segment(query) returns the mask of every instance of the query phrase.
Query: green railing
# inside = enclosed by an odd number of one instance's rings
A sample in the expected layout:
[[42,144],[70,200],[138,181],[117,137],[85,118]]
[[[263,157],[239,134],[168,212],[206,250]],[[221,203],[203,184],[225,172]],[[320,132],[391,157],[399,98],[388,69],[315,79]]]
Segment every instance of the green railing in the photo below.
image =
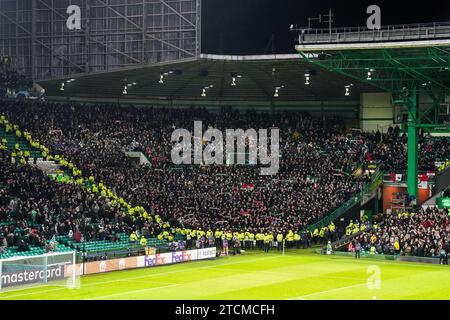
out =
[[[361,257],[382,260],[395,260],[400,256],[396,255],[376,254],[371,254],[368,252],[363,251],[362,253],[361,251]],[[354,257],[355,253],[351,252],[333,251],[333,255],[337,256],[341,256],[346,257],[344,256],[350,257]],[[322,254],[322,249],[318,249],[314,251],[318,254]]]
[[443,173],[446,169],[450,167],[450,161],[448,158],[442,165],[437,168],[438,174],[439,174]]
[[362,201],[364,196],[366,193],[375,191],[380,185],[383,181],[383,172],[377,171],[374,175],[371,182],[365,185],[362,191],[354,196],[337,209],[316,223],[307,227],[306,230],[313,232],[316,228],[319,229],[325,226],[327,226],[332,222],[339,218],[343,215],[351,208]]

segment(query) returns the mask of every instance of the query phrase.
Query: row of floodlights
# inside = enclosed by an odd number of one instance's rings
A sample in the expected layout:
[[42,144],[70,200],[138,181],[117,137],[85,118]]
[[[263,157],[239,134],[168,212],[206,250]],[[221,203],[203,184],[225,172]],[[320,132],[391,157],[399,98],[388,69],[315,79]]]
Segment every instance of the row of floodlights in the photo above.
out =
[[162,84],[164,84],[164,78],[169,76],[170,75],[171,75],[175,72],[173,71],[170,71],[166,72],[160,75],[159,83]]
[[[238,79],[240,79],[243,77],[240,75],[232,72],[231,86],[237,86]],[[128,89],[136,85],[137,85],[136,81],[125,85],[123,88],[122,94],[127,95],[128,93]],[[164,83],[164,78],[174,73],[174,71],[169,71],[162,74],[161,73],[159,83],[162,84]],[[213,88],[215,85],[210,85],[202,88],[201,97],[206,97],[207,93],[207,90]],[[75,79],[70,79],[61,83],[60,91],[65,91],[65,84],[69,84],[77,80]],[[311,85],[311,73],[304,73],[305,81],[305,85]],[[281,89],[286,87],[282,85],[274,87],[274,97],[279,97],[279,93]],[[350,88],[353,87],[353,83],[345,86],[345,96],[350,96]],[[375,69],[370,69],[367,73],[367,79],[368,81],[372,80],[372,76]],[[423,85],[427,85],[425,82]]]
[[[238,79],[242,78],[242,75],[239,74],[235,72],[232,72],[231,75],[231,86],[236,86],[237,84]],[[174,71],[171,71],[160,74],[159,81],[157,81],[161,84],[164,84],[164,79],[171,75],[175,73]],[[201,75],[205,75],[206,73],[206,71],[202,71]]]
[[68,84],[72,83],[72,82],[76,81],[76,79],[72,79],[74,78],[70,79],[66,81],[61,83],[60,87],[60,91],[64,91],[65,89],[65,85]]
[[[309,72],[304,74],[305,80],[305,85],[309,86],[311,83],[311,72],[310,74]],[[351,84],[346,85],[344,86],[345,90],[345,96],[350,96],[350,89],[355,85],[351,83]],[[373,69],[370,69],[367,74],[367,79],[368,81],[372,80],[372,76],[374,71]],[[282,87],[276,87],[274,97],[278,97],[279,95],[278,96],[279,89]]]
[[[201,97],[206,97],[208,89],[214,88],[214,85],[210,85],[208,86],[203,87],[201,95]],[[274,97],[279,97],[279,91],[286,86],[282,85],[274,88]]]
[[208,90],[215,87],[214,86],[214,85],[211,85],[203,87],[201,95],[201,97],[206,97],[207,93],[207,89]]
[[123,89],[122,94],[127,95],[128,93],[128,89],[132,87],[137,85],[137,83],[135,82],[131,83],[129,83],[125,85]]

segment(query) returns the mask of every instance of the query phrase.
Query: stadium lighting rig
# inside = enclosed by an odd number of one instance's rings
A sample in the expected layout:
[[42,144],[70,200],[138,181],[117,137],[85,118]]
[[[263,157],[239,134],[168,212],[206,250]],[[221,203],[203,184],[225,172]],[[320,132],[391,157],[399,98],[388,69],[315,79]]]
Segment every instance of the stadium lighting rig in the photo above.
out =
[[65,85],[68,84],[69,84],[76,81],[77,80],[72,78],[67,80],[66,81],[61,83],[60,90],[60,91],[64,91],[65,89]]
[[354,85],[352,84],[348,84],[350,85],[346,85],[345,88],[345,96],[350,96],[350,88]]
[[125,85],[123,89],[122,94],[127,95],[128,93],[128,89],[138,84],[135,82],[131,82],[133,83],[129,83]]
[[306,73],[304,74],[305,78],[305,85],[310,85],[310,73]]
[[237,84],[237,79],[243,78],[242,77],[242,76],[235,72],[232,72],[231,75],[232,79],[231,84],[231,86],[236,86]]
[[164,78],[166,78],[170,75],[174,74],[174,71],[171,70],[171,71],[166,72],[160,75],[160,78],[158,82],[161,84],[164,84]]
[[305,71],[304,75],[305,79],[305,83],[303,83],[307,86],[309,86],[311,83],[311,77],[315,76],[316,75],[316,71],[314,70],[309,70]]
[[367,72],[367,76],[366,80],[369,81],[373,80],[372,79],[373,73],[376,71],[373,69],[369,69]]
[[206,97],[207,93],[207,90],[214,87],[214,85],[208,85],[210,86],[205,86],[202,90],[201,98],[202,97]]
[[283,86],[285,85],[283,85],[275,87],[274,96],[275,98],[279,97],[279,90],[285,87]]

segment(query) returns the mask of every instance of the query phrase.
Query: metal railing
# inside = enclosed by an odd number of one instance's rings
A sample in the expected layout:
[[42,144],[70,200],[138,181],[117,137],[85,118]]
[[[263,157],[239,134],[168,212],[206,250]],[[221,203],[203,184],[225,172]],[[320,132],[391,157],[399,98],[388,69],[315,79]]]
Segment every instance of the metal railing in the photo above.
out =
[[[367,252],[361,252],[361,258],[367,258],[379,260],[396,260],[400,256],[396,255],[376,254],[365,253]],[[337,256],[353,256],[356,254],[353,252],[349,252],[333,251],[333,254]],[[316,253],[321,254],[323,254],[323,249],[318,249],[317,248]]]
[[337,209],[314,224],[307,227],[306,230],[313,232],[317,228],[319,229],[323,227],[328,225],[339,218],[343,215],[351,208],[362,201],[365,194],[369,192],[374,192],[382,182],[383,177],[383,173],[378,171],[373,177],[371,182],[365,185],[361,192],[360,192],[347,201]]
[[293,30],[299,32],[298,43],[301,44],[326,43],[370,42],[381,41],[395,41],[416,40],[441,39],[450,38],[450,22],[441,22],[437,23],[392,25],[383,26],[379,29],[370,29],[363,27],[325,28],[314,29],[306,28],[300,28]]
[[[357,232],[357,233],[346,236],[332,243],[332,246],[334,250],[338,250],[343,247],[347,245],[356,238],[365,233],[367,233],[373,230],[374,228],[375,227],[371,224],[368,228],[362,231]],[[384,222],[378,224],[378,227],[380,227],[384,225]]]

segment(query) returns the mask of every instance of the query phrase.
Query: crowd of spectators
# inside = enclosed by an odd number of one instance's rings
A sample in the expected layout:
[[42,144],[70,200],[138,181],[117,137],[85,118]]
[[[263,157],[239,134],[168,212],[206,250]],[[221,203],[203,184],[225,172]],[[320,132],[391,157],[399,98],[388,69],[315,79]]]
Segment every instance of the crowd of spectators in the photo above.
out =
[[382,225],[360,235],[356,241],[360,243],[363,249],[369,252],[380,254],[426,257],[440,257],[442,250],[449,254],[450,236],[450,230],[448,210],[443,210],[433,207],[430,207],[416,211],[386,214]]
[[[398,125],[394,127],[390,127],[386,133],[381,133],[380,131],[372,132],[361,132],[357,137],[363,141],[363,147],[367,162],[374,161],[379,162],[384,173],[405,173],[407,166],[407,144],[408,138],[406,133],[401,133]],[[450,140],[445,138],[432,137],[421,129],[418,142],[419,144],[419,170],[423,172],[430,171],[437,172],[436,162],[445,161],[450,158]]]
[[[192,230],[227,230],[278,235],[301,229],[317,221],[341,205],[362,188],[367,177],[357,177],[352,174],[359,165],[372,161],[379,161],[384,170],[406,169],[406,140],[395,127],[385,134],[349,131],[339,118],[316,119],[301,112],[282,112],[270,114],[262,112],[224,110],[213,112],[202,108],[176,109],[121,107],[110,105],[88,105],[16,102],[0,102],[0,114],[4,113],[10,121],[29,133],[47,147],[51,154],[61,154],[77,166],[85,177],[92,177],[111,188],[113,192],[135,206],[142,206],[153,215],[158,215],[172,226]],[[1,210],[8,210],[7,216],[15,215],[27,217],[15,221],[28,221],[33,210],[40,228],[37,233],[47,239],[55,233],[79,232],[82,217],[88,217],[87,237],[94,238],[106,233],[131,231],[144,228],[146,234],[157,236],[161,232],[160,225],[139,219],[133,220],[116,208],[110,208],[108,197],[95,197],[80,186],[70,184],[58,185],[36,170],[27,166],[19,167],[5,162],[2,180],[15,179],[17,183],[5,183],[7,196],[19,196],[18,204],[12,208],[10,203]],[[204,128],[213,127],[221,130],[243,128],[267,129],[275,127],[280,129],[280,170],[277,176],[260,176],[258,166],[177,166],[172,163],[170,153],[173,146],[171,135],[176,128],[192,129],[195,120],[202,120]],[[428,151],[421,162],[422,167],[432,166],[435,159],[449,156],[449,145],[446,139],[435,141],[423,136],[420,149]],[[142,151],[150,161],[150,165],[142,166],[131,162],[124,154],[128,151]]]
[[26,90],[32,87],[33,83],[31,79],[25,75],[13,69],[11,65],[11,58],[8,56],[4,56],[0,55],[0,97],[4,96],[8,90],[20,91],[21,90]]
[[121,214],[119,210],[110,206],[108,200],[89,192],[83,187],[77,184],[57,182],[46,175],[39,169],[29,164],[23,165],[11,162],[11,153],[6,150],[0,150],[0,248],[17,247],[19,251],[28,251],[29,246],[38,247],[45,247],[53,236],[72,235],[73,239],[78,241],[103,240],[113,241],[116,235],[123,232],[129,233],[137,227],[154,229],[148,223],[138,219],[132,223],[129,216]]
[[[163,220],[170,221],[192,228],[222,228],[226,229],[267,228],[297,229],[321,218],[331,210],[336,208],[361,188],[362,184],[350,174],[364,157],[355,143],[346,138],[332,121],[325,130],[316,120],[298,113],[274,115],[230,112],[212,113],[202,109],[176,110],[122,108],[112,107],[39,104],[33,105],[14,103],[14,107],[4,105],[3,110],[11,121],[29,132],[50,149],[50,153],[62,154],[75,163],[85,176],[93,176],[107,185],[130,203],[143,206],[150,212],[161,215]],[[279,175],[272,177],[260,177],[258,168],[251,166],[194,166],[177,168],[171,163],[170,154],[172,146],[170,135],[175,128],[191,128],[195,119],[202,119],[205,127],[212,126],[219,129],[232,128],[270,128],[275,126],[281,128],[281,150],[282,156]],[[130,164],[123,152],[142,150],[151,162],[151,166],[141,166]]]

